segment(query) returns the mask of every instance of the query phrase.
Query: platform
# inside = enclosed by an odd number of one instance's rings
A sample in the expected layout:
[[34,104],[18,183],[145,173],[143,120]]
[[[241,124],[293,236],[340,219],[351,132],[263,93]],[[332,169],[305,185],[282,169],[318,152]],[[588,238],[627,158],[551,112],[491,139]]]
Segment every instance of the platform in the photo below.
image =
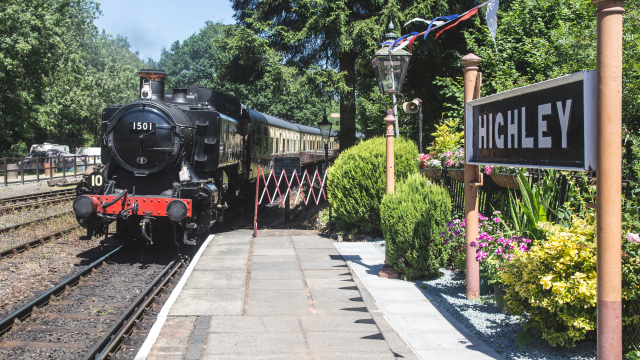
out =
[[[418,359],[448,359],[502,359],[498,355],[454,323],[449,329],[445,325],[454,319],[417,303],[430,305],[426,298],[420,300],[417,293],[408,293],[397,286],[413,284],[397,280],[381,280],[374,276],[382,255],[369,244],[370,249],[354,243],[335,243],[317,232],[276,230],[261,231],[254,240],[251,231],[240,230],[211,236],[201,248],[162,310],[146,341],[137,355],[135,360],[176,359]],[[421,320],[437,313],[441,318],[427,318],[427,322],[416,328],[411,317]],[[376,281],[386,281],[391,290],[383,290]],[[393,303],[403,299],[413,303],[408,309],[403,307],[407,304]],[[373,290],[374,298],[367,289],[370,285]],[[409,308],[418,312],[408,313]]]

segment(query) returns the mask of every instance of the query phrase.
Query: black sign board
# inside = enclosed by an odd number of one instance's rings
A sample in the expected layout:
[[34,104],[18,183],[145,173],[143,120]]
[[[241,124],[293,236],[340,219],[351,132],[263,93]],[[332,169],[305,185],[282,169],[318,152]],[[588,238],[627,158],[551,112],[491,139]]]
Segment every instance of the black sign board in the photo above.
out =
[[467,163],[509,166],[552,168],[572,170],[595,170],[596,156],[596,71],[586,71],[466,102],[466,129]]
[[[291,182],[293,177],[294,169],[300,178],[301,176],[301,164],[300,157],[274,157],[273,170],[277,180],[279,179],[284,169],[286,173],[287,179]],[[301,177],[299,181],[302,181]]]

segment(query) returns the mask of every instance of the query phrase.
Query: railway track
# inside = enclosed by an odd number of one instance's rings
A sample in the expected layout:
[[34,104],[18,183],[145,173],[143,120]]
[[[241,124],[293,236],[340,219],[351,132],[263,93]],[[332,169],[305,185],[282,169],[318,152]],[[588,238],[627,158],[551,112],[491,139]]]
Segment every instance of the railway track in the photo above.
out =
[[31,240],[16,246],[10,248],[5,250],[0,250],[0,259],[2,259],[13,256],[17,255],[19,253],[30,250],[33,248],[45,245],[47,243],[52,240],[61,236],[70,231],[79,227],[79,225],[75,225],[64,229],[60,230]]
[[28,207],[39,206],[47,204],[58,203],[64,201],[75,199],[75,190],[73,187],[72,189],[68,189],[44,192],[40,193],[0,199],[0,214]]
[[135,259],[139,254],[124,252],[120,246],[30,302],[0,322],[0,358],[70,358],[99,359],[115,358],[114,353],[127,347],[130,342],[130,336],[137,331],[141,331],[141,321],[151,307],[161,305],[164,292],[175,282],[171,281],[181,274],[180,270],[186,267],[187,261],[180,259],[173,259],[166,265],[136,263]]
[[25,222],[14,224],[1,228],[0,229],[0,233],[2,233],[10,230],[13,229],[31,224],[36,222],[53,218],[61,216],[67,214],[71,213],[73,210],[69,210],[61,213],[55,214],[48,216],[31,220]]

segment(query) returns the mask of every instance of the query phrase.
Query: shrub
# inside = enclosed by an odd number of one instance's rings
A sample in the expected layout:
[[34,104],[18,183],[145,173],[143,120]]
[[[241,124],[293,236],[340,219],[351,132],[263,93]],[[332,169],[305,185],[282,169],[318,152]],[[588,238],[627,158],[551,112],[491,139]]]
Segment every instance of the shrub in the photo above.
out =
[[512,261],[507,263],[501,275],[506,286],[507,309],[514,315],[525,317],[528,313],[529,319],[525,327],[535,328],[550,345],[574,346],[576,341],[584,339],[587,332],[594,330],[596,322],[596,254],[595,225],[582,220],[576,220],[571,228],[545,223],[539,223],[538,228],[546,232],[547,240],[534,246],[527,252],[518,251]]
[[[368,232],[380,230],[380,203],[386,191],[386,139],[382,137],[374,137],[342,152],[328,172],[328,195],[337,227],[341,231],[353,231]],[[417,157],[418,151],[415,143],[403,137],[397,137],[395,141],[395,177],[397,183],[407,178],[408,174],[417,173],[417,166],[413,159]]]
[[623,332],[625,348],[635,352],[640,359],[640,245],[638,234],[632,233],[628,233],[622,241],[622,281],[623,317],[622,321],[623,325]]
[[448,247],[444,245],[444,239],[439,235],[446,230],[446,224],[450,217],[451,211],[451,202],[448,192],[443,188],[432,184],[426,179],[418,174],[413,174],[408,177],[406,181],[398,184],[394,195],[385,195],[380,208],[382,223],[382,228],[386,242],[386,248],[387,260],[396,270],[404,272],[408,280],[439,274],[438,270],[446,264],[449,253]]

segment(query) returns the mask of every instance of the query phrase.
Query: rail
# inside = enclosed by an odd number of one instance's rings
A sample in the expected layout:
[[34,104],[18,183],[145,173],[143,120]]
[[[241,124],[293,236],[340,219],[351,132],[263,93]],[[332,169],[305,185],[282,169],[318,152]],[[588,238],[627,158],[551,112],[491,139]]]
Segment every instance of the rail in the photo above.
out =
[[2,181],[0,184],[6,186],[14,184],[22,184],[30,182],[38,182],[42,180],[65,179],[82,175],[87,167],[92,165],[101,164],[101,157],[97,155],[73,155],[71,156],[37,157],[9,158],[0,158],[0,162],[2,177]]
[[122,246],[119,247],[97,260],[80,271],[71,276],[29,303],[11,314],[4,319],[0,320],[0,336],[14,327],[12,326],[19,324],[34,313],[37,313],[39,308],[51,301],[52,296],[55,296],[65,291],[70,286],[79,282],[82,276],[86,275],[99,266],[109,257],[120,250]]
[[18,253],[26,251],[36,247],[41,246],[55,238],[71,230],[78,228],[81,225],[73,225],[73,226],[42,236],[26,242],[8,249],[0,251],[0,259],[4,259],[4,258],[17,255]]
[[113,355],[127,338],[128,334],[132,332],[134,327],[139,320],[143,317],[147,309],[159,301],[159,296],[167,287],[170,283],[178,274],[179,270],[187,264],[184,260],[180,260],[176,259],[169,263],[165,268],[153,281],[120,318],[101,338],[98,343],[85,355],[84,360],[114,359]]

